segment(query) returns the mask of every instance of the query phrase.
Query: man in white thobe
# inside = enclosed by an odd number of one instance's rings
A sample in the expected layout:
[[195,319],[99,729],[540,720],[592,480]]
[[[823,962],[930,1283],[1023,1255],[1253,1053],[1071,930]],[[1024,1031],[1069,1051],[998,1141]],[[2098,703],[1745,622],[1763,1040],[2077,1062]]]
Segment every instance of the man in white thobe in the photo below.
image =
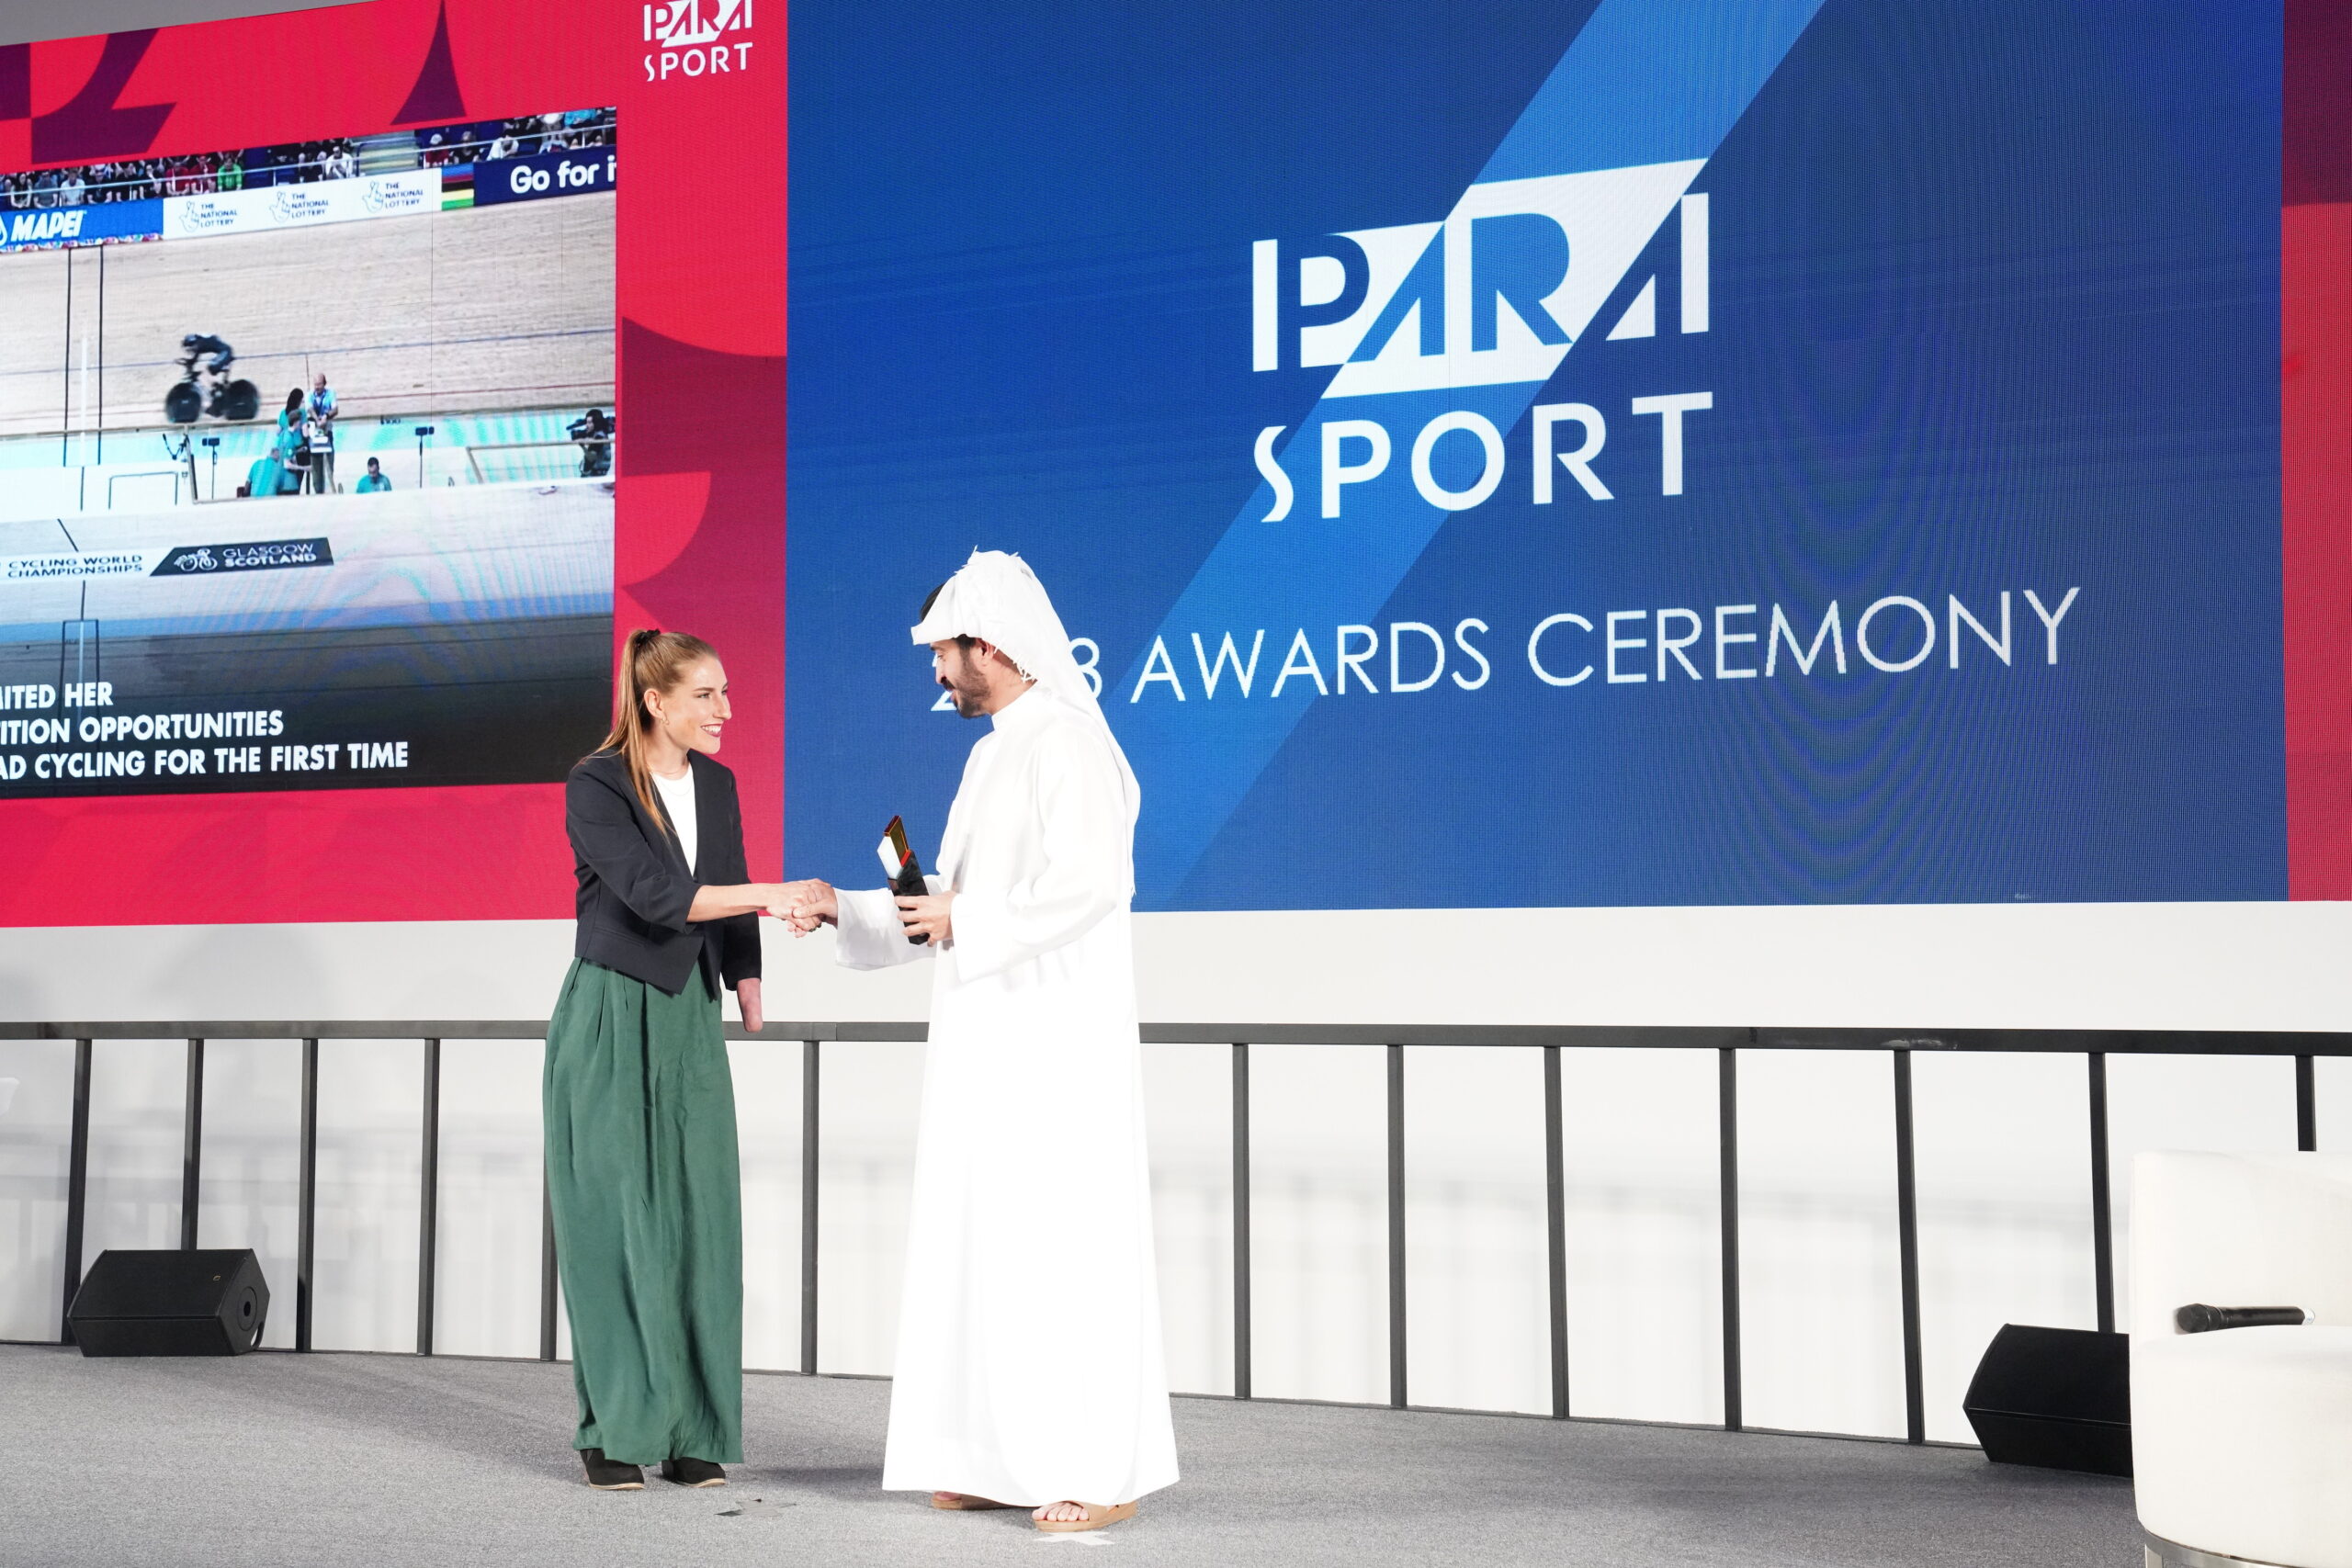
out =
[[1132,1515],[1136,1499],[1177,1480],[1156,1286],[1130,922],[1133,831],[1140,794],[1044,590],[1024,562],[1002,552],[978,552],[926,604],[911,641],[933,649],[935,673],[963,716],[992,720],[968,758],[925,897],[810,886],[795,929],[838,923],[840,962],[866,969],[932,958],[935,973],[884,1488],[929,1490],[940,1508],[1032,1506],[1040,1529],[1091,1529]]

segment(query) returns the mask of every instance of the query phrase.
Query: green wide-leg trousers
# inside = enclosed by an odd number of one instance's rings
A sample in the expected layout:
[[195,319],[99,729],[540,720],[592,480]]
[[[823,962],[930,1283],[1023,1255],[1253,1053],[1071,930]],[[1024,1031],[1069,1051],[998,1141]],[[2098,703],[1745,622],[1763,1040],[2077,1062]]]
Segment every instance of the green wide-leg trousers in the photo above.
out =
[[685,1456],[721,1463],[741,1461],[741,1209],[736,1118],[718,1003],[699,968],[678,997],[600,965],[575,960],[549,1024],[544,1085],[546,1154],[559,1267],[571,1325],[579,1419],[575,1448],[599,1448],[613,1461],[646,1465]]

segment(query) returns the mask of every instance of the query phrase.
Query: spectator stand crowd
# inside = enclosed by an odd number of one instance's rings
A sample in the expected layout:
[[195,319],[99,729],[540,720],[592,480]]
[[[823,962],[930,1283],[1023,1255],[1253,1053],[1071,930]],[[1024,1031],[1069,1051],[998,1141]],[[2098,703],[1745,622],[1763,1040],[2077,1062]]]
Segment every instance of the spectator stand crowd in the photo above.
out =
[[[232,191],[253,187],[355,177],[358,172],[357,144],[352,138],[335,138],[219,152],[109,161],[74,167],[0,174],[0,208],[26,210]],[[616,111],[607,107],[437,127],[414,131],[417,167],[440,167],[615,144]]]
[[544,152],[615,145],[616,112],[609,107],[428,128],[414,132],[422,166],[439,167],[529,156]]
[[232,191],[255,186],[353,177],[356,173],[356,145],[351,139],[331,139],[231,152],[107,162],[70,168],[32,171],[0,175],[0,201],[11,209],[47,209]]

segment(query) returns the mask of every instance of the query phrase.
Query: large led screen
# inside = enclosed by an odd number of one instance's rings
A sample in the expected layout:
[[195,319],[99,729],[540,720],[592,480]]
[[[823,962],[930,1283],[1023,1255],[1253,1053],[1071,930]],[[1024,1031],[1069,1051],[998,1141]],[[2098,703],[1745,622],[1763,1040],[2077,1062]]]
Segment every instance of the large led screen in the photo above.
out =
[[[1143,785],[1138,906],[1153,909],[2242,899],[2345,895],[2347,870],[2341,595],[2281,593],[2342,567],[2346,526],[2324,468],[2342,443],[2340,223],[2282,244],[2282,47],[2340,87],[2340,47],[2264,6],[1976,0],[1372,4],[990,12],[937,4],[797,12],[788,829],[797,852],[847,864],[891,810],[935,836],[970,728],[936,705],[905,633],[924,593],[977,546],[1020,550],[1055,594]],[[2305,339],[2281,367],[2282,265],[2309,276]],[[2299,136],[2333,148],[2344,127],[2305,101]],[[874,758],[905,761],[896,796],[876,797]]]
[[586,109],[166,159],[120,160],[0,178],[0,797],[560,781],[606,713],[610,682],[614,409],[611,267],[618,145],[612,110]]
[[726,759],[738,767],[754,860],[780,851],[785,28],[741,0],[604,7],[594,16],[538,0],[378,0],[291,15],[0,49],[0,919],[34,923],[564,916],[571,905],[560,781],[607,728],[616,630],[648,624],[699,632],[721,649],[740,698]]

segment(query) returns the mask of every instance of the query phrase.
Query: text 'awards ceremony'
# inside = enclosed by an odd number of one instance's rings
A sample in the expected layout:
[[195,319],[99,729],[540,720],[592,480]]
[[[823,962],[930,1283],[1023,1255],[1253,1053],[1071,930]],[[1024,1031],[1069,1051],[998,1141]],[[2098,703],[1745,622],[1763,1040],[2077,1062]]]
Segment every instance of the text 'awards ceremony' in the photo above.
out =
[[0,1568],[964,1568],[1067,1546],[1198,1568],[2352,1568],[2352,0],[329,0],[0,2]]

